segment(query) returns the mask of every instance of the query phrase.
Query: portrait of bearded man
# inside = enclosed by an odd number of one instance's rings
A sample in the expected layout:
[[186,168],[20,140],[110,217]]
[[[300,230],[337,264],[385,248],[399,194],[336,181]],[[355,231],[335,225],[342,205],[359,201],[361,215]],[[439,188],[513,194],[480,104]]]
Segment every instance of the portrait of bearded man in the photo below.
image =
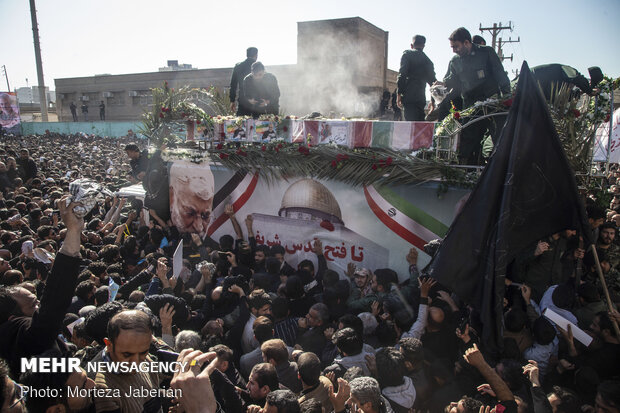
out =
[[170,209],[172,222],[181,233],[197,233],[202,239],[206,236],[211,216],[214,193],[214,178],[208,163],[196,164],[186,161],[175,161],[172,166],[170,172]]

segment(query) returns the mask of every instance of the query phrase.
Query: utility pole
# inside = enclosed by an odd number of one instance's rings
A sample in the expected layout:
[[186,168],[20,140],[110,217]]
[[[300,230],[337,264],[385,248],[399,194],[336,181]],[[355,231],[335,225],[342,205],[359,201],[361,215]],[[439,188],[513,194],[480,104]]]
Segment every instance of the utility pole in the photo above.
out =
[[510,58],[507,57],[505,59],[503,56],[502,45],[508,43],[513,43],[520,42],[520,36],[516,41],[512,41],[510,37],[508,41],[502,41],[501,37],[497,43],[498,35],[504,30],[510,30],[512,33],[513,29],[512,23],[510,20],[508,26],[503,26],[501,22],[499,24],[494,22],[492,27],[484,27],[484,29],[480,23],[479,28],[481,33],[488,31],[492,37],[492,41],[491,46],[497,53],[501,60],[508,59],[512,60],[512,54]]
[[509,36],[509,40],[505,41],[503,41],[501,37],[499,38],[497,50],[498,57],[499,57],[501,61],[508,60],[513,61],[513,54],[511,53],[510,57],[508,57],[503,55],[503,50],[502,46],[508,43],[516,43],[520,42],[520,35],[517,40],[512,40]]
[[37,68],[38,82],[42,121],[47,123],[48,119],[47,102],[45,90],[40,46],[39,39],[38,25],[37,21],[36,12],[35,0],[30,0],[30,7],[32,26],[34,43],[36,64]]
[[6,79],[7,85],[7,91],[9,92],[11,91],[9,83],[8,75],[6,70],[6,66],[4,65],[2,66],[3,70],[3,73]]

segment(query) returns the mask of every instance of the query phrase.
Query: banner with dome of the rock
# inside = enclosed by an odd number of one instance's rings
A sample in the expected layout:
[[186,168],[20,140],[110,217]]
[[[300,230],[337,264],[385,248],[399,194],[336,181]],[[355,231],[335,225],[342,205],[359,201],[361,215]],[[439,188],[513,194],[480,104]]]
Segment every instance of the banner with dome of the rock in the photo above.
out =
[[[369,203],[363,187],[355,187],[339,182],[300,178],[267,182],[254,173],[236,172],[217,166],[175,160],[170,169],[170,199],[172,221],[182,232],[199,233],[204,240],[208,237],[217,242],[223,234],[237,237],[229,216],[233,210],[244,239],[248,240],[248,222],[258,245],[281,245],[285,251],[285,259],[294,269],[302,260],[310,259],[318,269],[318,260],[313,246],[316,240],[321,240],[323,254],[329,268],[342,274],[350,263],[373,270],[380,268],[391,268],[397,272],[401,280],[408,278],[408,264],[405,258],[411,247],[421,248],[421,244],[403,236],[400,232],[384,222]],[[468,191],[453,188],[438,196],[437,184],[429,183],[423,185],[390,187],[389,191],[381,190],[381,196],[397,206],[398,211],[420,224],[405,226],[410,232],[427,241],[431,232],[440,236],[445,232],[439,230],[450,225],[458,205]],[[421,268],[430,258],[421,252],[419,260]],[[386,213],[390,216],[389,207]]]

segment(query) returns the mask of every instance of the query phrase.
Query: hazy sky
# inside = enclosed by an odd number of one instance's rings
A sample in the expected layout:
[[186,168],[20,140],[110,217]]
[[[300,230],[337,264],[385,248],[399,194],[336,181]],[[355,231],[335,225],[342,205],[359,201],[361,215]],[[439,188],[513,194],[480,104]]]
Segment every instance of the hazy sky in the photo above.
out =
[[[402,51],[410,47],[412,35],[419,33],[427,37],[426,52],[434,63],[438,78],[443,77],[452,54],[447,37],[457,27],[466,26],[472,34],[479,34],[478,25],[489,26],[495,22],[514,23],[514,32],[502,32],[503,39],[520,37],[522,42],[505,46],[505,55],[514,54],[514,62],[505,61],[505,69],[513,71],[526,59],[531,66],[556,62],[572,65],[586,75],[588,67],[598,65],[607,75],[620,76],[620,56],[618,52],[620,0],[516,0],[432,1],[394,0],[390,1],[346,0],[288,1],[278,0],[231,0],[225,1],[185,0],[166,1],[156,0],[37,0],[38,16],[45,82],[53,91],[55,78],[90,76],[103,73],[118,74],[157,71],[169,59],[191,64],[196,68],[230,67],[245,58],[245,49],[252,45],[259,48],[259,59],[267,65],[296,63],[297,22],[358,16],[389,32],[388,68],[398,70]],[[37,83],[29,4],[28,0],[0,0],[0,36],[3,40],[0,53],[0,66],[6,65],[11,89]],[[3,76],[0,80],[0,90],[6,90],[6,81]],[[490,36],[487,32],[484,36],[490,44]]]

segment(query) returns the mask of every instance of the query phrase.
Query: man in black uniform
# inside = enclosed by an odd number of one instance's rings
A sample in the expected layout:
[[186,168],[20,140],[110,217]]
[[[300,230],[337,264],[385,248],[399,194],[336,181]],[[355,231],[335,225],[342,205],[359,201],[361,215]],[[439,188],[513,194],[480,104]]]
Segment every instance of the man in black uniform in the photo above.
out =
[[404,116],[406,121],[423,121],[425,116],[424,109],[426,104],[425,89],[427,82],[430,86],[436,79],[433,64],[423,51],[426,40],[424,36],[420,35],[415,35],[411,46],[411,50],[407,50],[402,54],[400,69],[397,81],[398,90],[397,93],[397,103],[399,107],[404,107]]
[[99,105],[99,111],[100,119],[101,121],[105,121],[105,105],[103,99]]
[[266,73],[264,66],[261,62],[254,62],[251,67],[251,73],[244,78],[243,83],[243,96],[240,96],[240,101],[247,102],[248,114],[256,118],[262,114],[272,114],[277,115],[279,110],[279,101],[280,93],[276,77],[270,73]]
[[589,95],[594,95],[593,86],[581,73],[571,66],[559,64],[548,64],[544,65],[536,66],[530,69],[538,82],[547,100],[549,100],[553,91],[557,91],[565,84],[572,88],[574,86],[578,88],[583,92]]
[[73,121],[76,122],[78,121],[77,108],[77,104],[76,106],[75,102],[71,102],[70,106],[70,110],[73,118]]
[[88,121],[88,105],[86,102],[83,102],[82,106],[81,104],[81,110],[84,117],[84,121]]
[[131,171],[128,177],[131,182],[134,183],[142,182],[145,177],[147,172],[149,159],[147,149],[140,153],[139,147],[135,144],[127,144],[124,149],[130,160]]
[[[246,53],[247,59],[235,65],[232,75],[230,85],[230,92],[229,96],[231,104],[231,111],[236,113],[237,116],[241,116],[250,115],[247,102],[243,102],[243,80],[251,71],[251,67],[254,62],[256,62],[258,53],[258,49],[254,47],[249,47]],[[239,102],[238,107],[235,103],[237,96],[239,97]],[[239,94],[237,95],[237,86],[239,89]]]
[[[445,84],[449,90],[460,91],[463,101],[463,108],[469,108],[476,102],[485,100],[497,94],[510,95],[510,82],[499,58],[491,47],[473,44],[470,32],[462,27],[454,31],[449,38],[451,47],[456,56],[450,61],[448,71],[444,79]],[[488,129],[494,144],[500,134],[506,117],[494,117],[481,120],[463,129],[461,133],[459,149],[459,162],[463,164],[475,165],[480,163],[481,142]],[[480,114],[476,113],[469,119],[461,118],[461,123],[465,124]]]

